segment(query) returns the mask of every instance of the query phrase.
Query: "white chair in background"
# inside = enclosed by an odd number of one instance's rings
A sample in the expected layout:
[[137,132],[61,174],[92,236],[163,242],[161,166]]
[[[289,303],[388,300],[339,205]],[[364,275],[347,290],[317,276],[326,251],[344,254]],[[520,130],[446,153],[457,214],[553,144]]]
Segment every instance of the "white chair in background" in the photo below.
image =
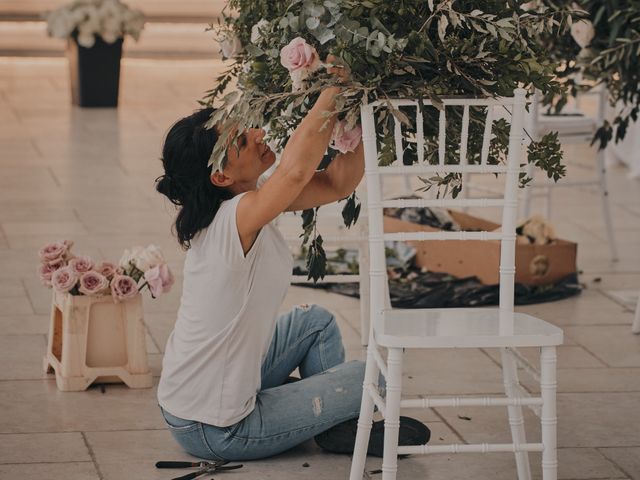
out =
[[[421,113],[415,100],[391,100],[395,106],[414,106],[417,120],[418,164],[402,166],[401,158],[388,167],[378,166],[373,112],[375,107],[383,107],[385,103],[377,102],[360,107],[365,149],[370,260],[371,318],[363,394],[355,448],[351,467],[350,480],[362,479],[375,404],[385,419],[384,455],[382,465],[382,480],[395,480],[398,454],[515,452],[519,480],[531,480],[528,451],[542,451],[543,480],[557,480],[556,417],[556,346],[562,343],[563,333],[558,327],[531,316],[514,312],[515,238],[519,165],[523,135],[522,129],[526,91],[518,89],[512,99],[444,99],[445,110],[440,112],[439,165],[424,163]],[[391,309],[389,299],[384,247],[384,241],[443,240],[463,240],[467,239],[501,241],[500,278],[500,308],[410,309]],[[406,399],[401,398],[404,349],[500,348],[506,396],[474,398],[469,397]],[[508,407],[512,444],[471,444],[398,446],[400,408],[456,407],[461,406]],[[445,174],[449,172],[464,173],[502,174],[505,184],[503,197],[498,199],[442,198],[438,199],[384,200],[381,194],[381,177],[386,174],[423,175]],[[499,207],[502,211],[502,231],[496,232],[427,232],[383,233],[383,207]],[[467,161],[467,143],[469,127],[469,110],[471,106],[486,106],[490,116],[493,108],[507,106],[513,113],[507,165],[488,165],[484,153],[481,165],[469,165]],[[459,164],[445,165],[445,140],[446,108],[453,106],[463,109]],[[542,442],[527,443],[522,412],[522,406],[530,407],[541,419]],[[541,396],[531,396],[518,382],[518,365],[540,383]],[[518,347],[541,347],[540,373],[517,351]],[[382,399],[376,387],[379,371],[386,377],[386,397]],[[488,145],[491,133],[485,130],[483,142]],[[379,346],[387,349],[387,359],[383,359]],[[434,108],[430,101],[424,100],[425,108]],[[456,471],[453,460],[450,469]]]
[[[591,142],[597,129],[604,123],[607,103],[607,92],[604,88],[579,95],[576,99],[575,108],[567,108],[559,115],[546,114],[542,111],[539,92],[534,93],[529,113],[525,118],[525,128],[533,140],[538,140],[548,133],[556,131],[562,144],[587,144]],[[615,262],[618,258],[618,253],[612,221],[606,177],[605,150],[598,150],[596,154],[595,177],[585,180],[573,180],[565,178],[556,183],[547,178],[543,180],[534,179],[523,192],[523,214],[526,219],[530,216],[532,199],[536,197],[544,197],[545,217],[550,220],[552,213],[552,193],[555,188],[563,188],[593,186],[597,187],[601,202],[603,218],[611,260]],[[597,100],[597,115],[588,115],[582,110],[581,96],[594,96]],[[527,175],[533,178],[535,168],[531,165],[527,165]]]

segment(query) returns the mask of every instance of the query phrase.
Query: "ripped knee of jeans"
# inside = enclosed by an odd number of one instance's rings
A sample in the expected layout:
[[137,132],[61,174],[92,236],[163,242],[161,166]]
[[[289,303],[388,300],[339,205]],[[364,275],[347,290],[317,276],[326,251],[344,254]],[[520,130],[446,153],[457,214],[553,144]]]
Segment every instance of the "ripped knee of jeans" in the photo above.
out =
[[314,397],[312,400],[312,405],[315,418],[316,417],[320,416],[322,412],[322,399],[319,397]]

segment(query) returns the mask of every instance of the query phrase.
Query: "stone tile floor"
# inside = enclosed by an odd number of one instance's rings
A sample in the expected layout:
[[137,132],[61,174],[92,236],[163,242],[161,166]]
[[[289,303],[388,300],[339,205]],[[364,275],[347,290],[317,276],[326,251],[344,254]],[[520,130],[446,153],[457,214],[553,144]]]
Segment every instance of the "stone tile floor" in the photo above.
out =
[[[124,61],[119,109],[77,109],[70,106],[67,67],[63,59],[0,59],[0,359],[4,368],[0,372],[0,478],[33,478],[78,480],[167,479],[179,472],[158,472],[153,464],[160,459],[196,459],[183,452],[168,433],[154,399],[165,342],[172,328],[180,293],[180,281],[170,294],[154,301],[145,298],[147,345],[155,382],[152,389],[133,390],[121,385],[94,386],[83,392],[58,392],[53,376],[42,373],[42,356],[46,347],[51,292],[40,285],[35,273],[37,249],[46,242],[63,237],[75,239],[75,251],[116,261],[125,247],[153,242],[162,247],[174,272],[180,273],[183,254],[170,234],[172,208],[153,191],[153,179],[161,173],[158,159],[163,135],[174,120],[198,107],[196,101],[212,84],[222,65],[213,61]],[[555,197],[553,221],[562,237],[579,242],[579,264],[586,289],[580,297],[521,308],[565,328],[566,343],[559,350],[558,438],[561,479],[640,479],[640,337],[630,334],[631,306],[620,303],[611,291],[640,289],[640,184],[627,178],[625,168],[610,168],[611,197],[621,259],[613,265],[609,260],[597,197],[588,189],[561,191]],[[409,352],[405,380],[407,393],[436,395],[447,394],[500,393],[502,388],[497,352],[482,350]],[[351,458],[322,453],[311,441],[273,459],[246,463],[242,470],[223,474],[230,479],[347,478]],[[442,456],[410,457],[400,462],[398,479],[516,479],[515,463],[511,454]],[[406,412],[425,420],[433,430],[433,443],[458,442],[510,441],[505,410],[462,408]],[[350,359],[364,357],[359,341],[358,300],[318,291],[292,287],[283,306],[283,311],[298,303],[319,303],[337,313]],[[585,147],[567,149],[567,156],[579,162],[570,174],[576,178],[592,173],[593,151]],[[530,436],[540,433],[533,416],[526,415]],[[532,455],[534,478],[540,478],[539,455]],[[369,460],[367,470],[380,468],[377,459]]]

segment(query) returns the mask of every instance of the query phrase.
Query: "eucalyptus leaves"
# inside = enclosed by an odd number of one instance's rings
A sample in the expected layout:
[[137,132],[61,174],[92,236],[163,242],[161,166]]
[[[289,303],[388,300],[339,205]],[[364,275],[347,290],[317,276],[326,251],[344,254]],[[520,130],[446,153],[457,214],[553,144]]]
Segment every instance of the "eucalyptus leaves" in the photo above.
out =
[[[281,51],[297,37],[314,50],[321,61],[331,54],[351,73],[351,79],[336,100],[336,113],[347,131],[358,124],[360,106],[363,100],[375,101],[396,97],[429,99],[438,106],[443,96],[507,96],[519,85],[534,87],[550,95],[562,94],[564,87],[554,79],[555,63],[548,61],[548,54],[538,40],[541,34],[555,35],[566,22],[567,12],[528,10],[511,1],[497,2],[486,0],[405,0],[400,2],[336,0],[230,0],[229,7],[238,12],[214,28],[218,37],[239,47],[226,52],[233,62],[204,99],[204,103],[220,105],[208,125],[223,123],[221,138],[213,152],[210,163],[214,169],[224,164],[225,144],[233,139],[231,126],[242,128],[268,126],[270,144],[282,148],[293,130],[304,117],[323,88],[336,83],[336,79],[321,68],[308,69],[299,79],[282,63]],[[417,127],[401,109],[388,109],[377,114],[380,161],[386,164],[398,158],[409,164],[418,160],[415,143],[406,144],[400,156],[394,150],[392,134],[395,122],[401,122],[404,129],[418,131]],[[528,160],[547,171],[549,176],[557,179],[564,174],[557,138],[551,135],[530,144]],[[316,279],[322,276],[324,256],[321,242],[317,242],[314,210],[303,214],[305,244],[310,240],[308,259],[310,276]],[[495,121],[489,162],[502,162],[501,153],[507,149],[506,124]],[[440,179],[424,179],[426,188],[443,188],[457,194],[460,181],[459,174]],[[437,140],[438,115],[425,115],[423,129],[427,149]],[[351,224],[357,219],[359,208],[355,197],[351,195],[345,205],[345,222]],[[482,132],[470,133],[470,159],[480,157],[472,150]],[[480,109],[471,113],[471,125],[476,124],[486,113]],[[225,94],[225,89],[235,78],[238,90]],[[452,129],[462,119],[453,114],[449,119]],[[432,158],[427,150],[425,161]]]

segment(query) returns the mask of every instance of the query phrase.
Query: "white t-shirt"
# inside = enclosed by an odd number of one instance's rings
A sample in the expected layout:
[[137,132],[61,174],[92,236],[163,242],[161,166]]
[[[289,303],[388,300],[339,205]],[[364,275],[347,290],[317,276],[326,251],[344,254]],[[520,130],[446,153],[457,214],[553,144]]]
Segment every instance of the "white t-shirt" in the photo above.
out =
[[222,203],[210,226],[198,233],[192,241],[185,260],[183,292],[174,329],[167,340],[157,395],[158,403],[170,413],[181,418],[223,427],[236,423],[252,411],[255,404],[255,397],[261,386],[261,366],[274,332],[278,312],[290,283],[293,260],[289,249],[279,230],[272,223],[263,226],[245,258],[236,225],[236,208],[243,193]]

